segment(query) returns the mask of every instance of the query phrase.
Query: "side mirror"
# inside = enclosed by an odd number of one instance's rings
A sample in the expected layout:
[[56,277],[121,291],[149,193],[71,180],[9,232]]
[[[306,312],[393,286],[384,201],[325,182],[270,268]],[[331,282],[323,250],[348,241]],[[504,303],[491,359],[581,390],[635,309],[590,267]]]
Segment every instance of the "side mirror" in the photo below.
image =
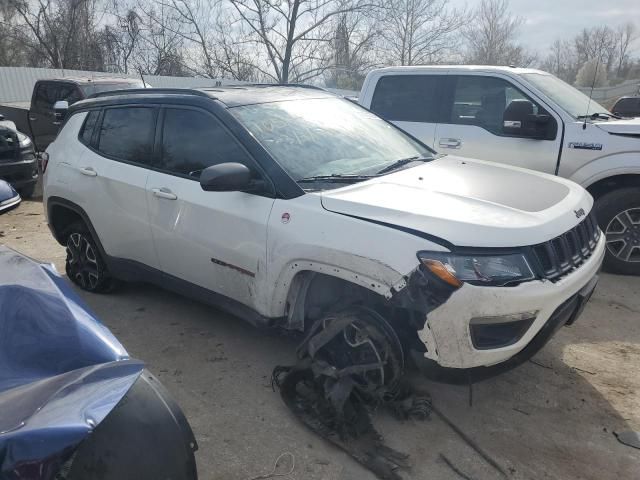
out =
[[5,115],[0,114],[0,121],[3,121],[5,119],[4,116]]
[[62,121],[65,117],[67,113],[69,106],[68,101],[61,100],[55,102],[53,107],[54,111],[54,117],[55,119],[53,123],[56,125],[60,125]]
[[219,192],[226,191],[242,191],[250,189],[252,185],[251,172],[248,167],[240,163],[223,163],[211,166],[203,170],[200,176],[200,184],[202,189],[206,191],[215,191]]
[[547,114],[534,114],[534,105],[528,100],[522,99],[518,99],[512,101],[505,110],[503,116],[503,133],[514,136],[536,139],[545,139],[548,135],[548,131],[547,124],[551,121],[551,117]]

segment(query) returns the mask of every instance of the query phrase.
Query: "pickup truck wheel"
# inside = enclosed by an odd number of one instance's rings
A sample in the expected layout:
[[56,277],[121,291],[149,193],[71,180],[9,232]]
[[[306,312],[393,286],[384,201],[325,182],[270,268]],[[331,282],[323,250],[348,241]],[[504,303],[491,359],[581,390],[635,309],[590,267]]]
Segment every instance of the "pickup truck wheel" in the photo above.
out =
[[84,290],[95,293],[106,292],[111,290],[114,286],[114,280],[109,274],[105,263],[91,234],[85,226],[81,223],[75,223],[68,228],[65,233],[66,241],[66,249],[67,255],[65,267],[68,278]]
[[630,275],[640,275],[640,190],[636,188],[627,188],[614,191],[600,197],[596,203],[596,215],[600,227],[606,237],[606,253],[604,261],[604,269],[611,273]]

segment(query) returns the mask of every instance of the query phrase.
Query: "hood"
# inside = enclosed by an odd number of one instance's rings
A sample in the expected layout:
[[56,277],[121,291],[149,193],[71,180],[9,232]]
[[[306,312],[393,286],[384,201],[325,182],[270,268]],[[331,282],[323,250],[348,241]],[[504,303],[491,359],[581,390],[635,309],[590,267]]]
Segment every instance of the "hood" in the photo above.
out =
[[499,165],[494,163],[451,156],[447,156],[418,166],[349,186],[321,193],[321,203],[326,210],[429,234],[457,246],[482,247],[511,247],[533,245],[547,241],[567,231],[580,222],[592,207],[593,199],[581,186],[564,179],[523,169]]
[[640,117],[636,118],[613,120],[604,121],[595,123],[599,128],[609,133],[620,134],[635,134],[640,136]]

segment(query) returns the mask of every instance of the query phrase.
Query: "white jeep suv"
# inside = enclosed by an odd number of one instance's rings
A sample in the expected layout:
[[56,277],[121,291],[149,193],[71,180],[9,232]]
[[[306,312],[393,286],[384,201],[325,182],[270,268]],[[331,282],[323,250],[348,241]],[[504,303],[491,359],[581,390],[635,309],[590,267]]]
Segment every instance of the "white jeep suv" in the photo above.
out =
[[[45,208],[54,237],[67,248],[67,275],[85,290],[96,292],[110,290],[115,279],[152,282],[224,308],[253,323],[303,331],[328,327],[327,315],[348,311],[344,337],[349,349],[368,348],[378,365],[384,365],[391,347],[403,364],[409,357],[442,380],[481,378],[521,363],[543,346],[559,326],[574,322],[594,288],[606,245],[592,213],[593,198],[576,183],[549,175],[481,161],[441,155],[374,114],[350,102],[319,89],[287,86],[247,86],[200,90],[152,89],[106,93],[73,105],[55,142],[50,145],[44,176]],[[342,364],[361,361],[364,357],[352,354]]]

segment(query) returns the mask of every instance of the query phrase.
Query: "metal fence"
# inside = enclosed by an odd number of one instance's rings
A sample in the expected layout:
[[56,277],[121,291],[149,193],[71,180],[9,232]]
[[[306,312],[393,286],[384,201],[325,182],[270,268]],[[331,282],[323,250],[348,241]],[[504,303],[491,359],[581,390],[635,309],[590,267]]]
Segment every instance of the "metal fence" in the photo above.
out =
[[[123,75],[89,71],[17,67],[0,67],[0,103],[18,103],[30,101],[32,92],[36,81],[42,79],[73,77],[86,77],[90,78],[107,77],[141,78],[137,75]],[[163,88],[188,88],[211,87],[224,85],[241,84],[242,82],[220,78],[216,79],[189,77],[179,77],[144,75],[144,81],[154,87]]]

